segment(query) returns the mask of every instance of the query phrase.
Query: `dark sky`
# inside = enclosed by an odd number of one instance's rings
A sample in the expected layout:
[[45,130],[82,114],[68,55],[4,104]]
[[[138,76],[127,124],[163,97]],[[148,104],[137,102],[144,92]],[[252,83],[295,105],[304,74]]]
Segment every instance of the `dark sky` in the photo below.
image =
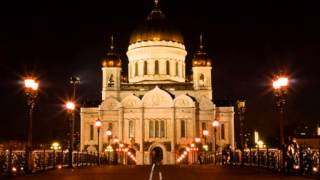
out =
[[[319,4],[314,4],[310,1],[302,1],[298,3],[293,1],[282,2],[269,0],[252,1],[208,0],[189,1],[183,0],[160,0],[160,5],[167,18],[179,28],[184,36],[188,55],[186,61],[190,64],[193,53],[198,46],[199,33],[203,31],[206,51],[214,58],[213,69],[214,99],[218,100],[223,99],[234,100],[240,97],[245,97],[247,101],[246,126],[260,130],[264,140],[276,137],[277,125],[270,79],[273,73],[282,68],[289,73],[292,79],[288,101],[288,114],[287,119],[289,126],[288,131],[301,124],[308,124],[314,127],[319,119],[318,112],[320,105],[319,69],[320,51],[320,21]],[[0,84],[1,92],[0,111],[1,117],[0,140],[17,139],[24,139],[26,132],[26,112],[22,86],[20,78],[27,73],[32,72],[41,79],[41,91],[35,114],[34,125],[34,140],[38,142],[49,141],[65,137],[67,124],[62,104],[71,92],[71,88],[68,81],[70,76],[76,75],[81,77],[82,83],[79,88],[78,95],[83,99],[99,99],[101,88],[101,60],[104,56],[108,48],[110,34],[115,34],[115,45],[123,60],[127,62],[126,52],[130,34],[135,27],[144,20],[151,10],[153,4],[152,0],[129,1],[125,0],[106,0],[102,2],[87,1],[83,2],[78,1],[70,2],[48,1],[23,3],[2,4],[0,22]],[[186,69],[190,71],[190,66]]]

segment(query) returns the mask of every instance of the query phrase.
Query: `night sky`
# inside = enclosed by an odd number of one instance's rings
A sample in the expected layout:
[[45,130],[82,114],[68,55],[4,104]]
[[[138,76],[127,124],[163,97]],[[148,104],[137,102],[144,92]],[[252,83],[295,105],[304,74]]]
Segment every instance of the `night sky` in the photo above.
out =
[[[228,1],[200,0],[196,1],[170,0],[160,0],[160,6],[166,17],[179,28],[184,36],[188,55],[185,62],[190,65],[186,68],[189,73],[192,55],[198,47],[199,34],[203,32],[206,51],[214,58],[213,69],[214,99],[233,101],[244,96],[248,103],[245,118],[246,126],[260,131],[263,140],[268,140],[277,137],[277,123],[271,86],[271,78],[274,73],[281,69],[287,72],[292,78],[288,100],[287,131],[292,132],[294,127],[307,125],[314,131],[319,118],[320,98],[319,66],[320,54],[320,14],[318,9],[319,5],[304,1],[297,3],[290,1],[281,3],[277,0],[245,1]],[[127,58],[125,54],[127,50],[130,34],[137,25],[143,21],[152,9],[153,1],[149,0],[134,1],[122,0],[113,1],[107,0],[101,3],[89,1],[83,2],[77,1],[67,3],[55,1],[47,2],[2,4],[0,20],[0,86],[1,90],[0,111],[0,141],[13,139],[18,140],[24,140],[26,136],[26,108],[21,77],[31,72],[41,80],[41,90],[35,111],[34,128],[34,142],[50,142],[55,139],[62,139],[66,137],[67,127],[67,119],[63,107],[63,100],[71,96],[70,76],[76,75],[80,77],[82,82],[77,90],[77,94],[82,102],[86,99],[99,100],[101,96],[101,61],[109,48],[109,36],[114,33],[116,50],[121,54],[125,71],[127,67]]]

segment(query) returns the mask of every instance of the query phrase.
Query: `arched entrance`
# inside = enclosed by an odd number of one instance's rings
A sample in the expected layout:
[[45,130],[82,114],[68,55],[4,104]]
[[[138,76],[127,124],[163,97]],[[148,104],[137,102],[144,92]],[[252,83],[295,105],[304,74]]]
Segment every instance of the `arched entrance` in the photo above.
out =
[[163,156],[163,151],[160,147],[156,147],[152,149],[150,153],[150,160],[151,164],[162,164]]

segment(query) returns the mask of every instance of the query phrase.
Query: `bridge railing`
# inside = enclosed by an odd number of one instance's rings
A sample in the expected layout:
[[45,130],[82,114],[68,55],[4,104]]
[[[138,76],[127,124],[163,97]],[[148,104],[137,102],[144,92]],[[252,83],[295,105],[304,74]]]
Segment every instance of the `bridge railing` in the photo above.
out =
[[291,156],[286,155],[283,158],[283,153],[280,149],[262,148],[256,148],[252,149],[248,149],[231,151],[217,152],[215,162],[214,161],[214,153],[208,153],[206,162],[211,163],[215,163],[218,165],[238,165],[251,166],[271,169],[279,171],[283,170],[290,171],[302,174],[316,175],[320,175],[320,153],[319,149],[302,149]]
[[[68,150],[62,151],[64,150],[46,150],[34,150],[32,153],[32,172],[34,173],[51,169],[55,169],[55,168],[59,169],[68,166],[69,158]],[[25,151],[17,150],[5,150],[0,152],[0,176],[23,175],[25,174],[26,155]],[[73,151],[73,167],[88,166],[97,165],[98,159],[97,155],[93,153],[84,152],[78,151]]]

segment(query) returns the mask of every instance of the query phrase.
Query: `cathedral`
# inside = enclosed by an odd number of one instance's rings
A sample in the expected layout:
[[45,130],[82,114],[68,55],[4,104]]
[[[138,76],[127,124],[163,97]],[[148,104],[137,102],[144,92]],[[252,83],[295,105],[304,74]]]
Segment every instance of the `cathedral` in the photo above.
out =
[[[122,70],[123,62],[114,47],[112,37],[110,48],[102,62],[102,103],[96,107],[82,107],[80,114],[81,134],[80,150],[103,153],[107,151],[116,154],[120,144],[133,154],[137,165],[153,163],[155,154],[161,164],[176,164],[178,156],[197,139],[200,139],[200,144],[207,144],[209,148],[204,151],[212,151],[214,143],[217,150],[229,145],[234,149],[234,110],[233,106],[223,107],[218,107],[214,104],[212,78],[214,61],[205,51],[201,35],[198,52],[193,52],[192,67],[186,67],[186,50],[183,36],[175,27],[170,24],[156,1],[153,8],[143,23],[134,30],[131,35],[127,52],[128,62],[128,72],[123,75]],[[216,131],[216,138],[214,138],[214,129],[212,125],[214,120],[219,122]],[[99,133],[95,123],[98,119],[102,122]],[[186,75],[186,68],[192,68],[192,75]]]

